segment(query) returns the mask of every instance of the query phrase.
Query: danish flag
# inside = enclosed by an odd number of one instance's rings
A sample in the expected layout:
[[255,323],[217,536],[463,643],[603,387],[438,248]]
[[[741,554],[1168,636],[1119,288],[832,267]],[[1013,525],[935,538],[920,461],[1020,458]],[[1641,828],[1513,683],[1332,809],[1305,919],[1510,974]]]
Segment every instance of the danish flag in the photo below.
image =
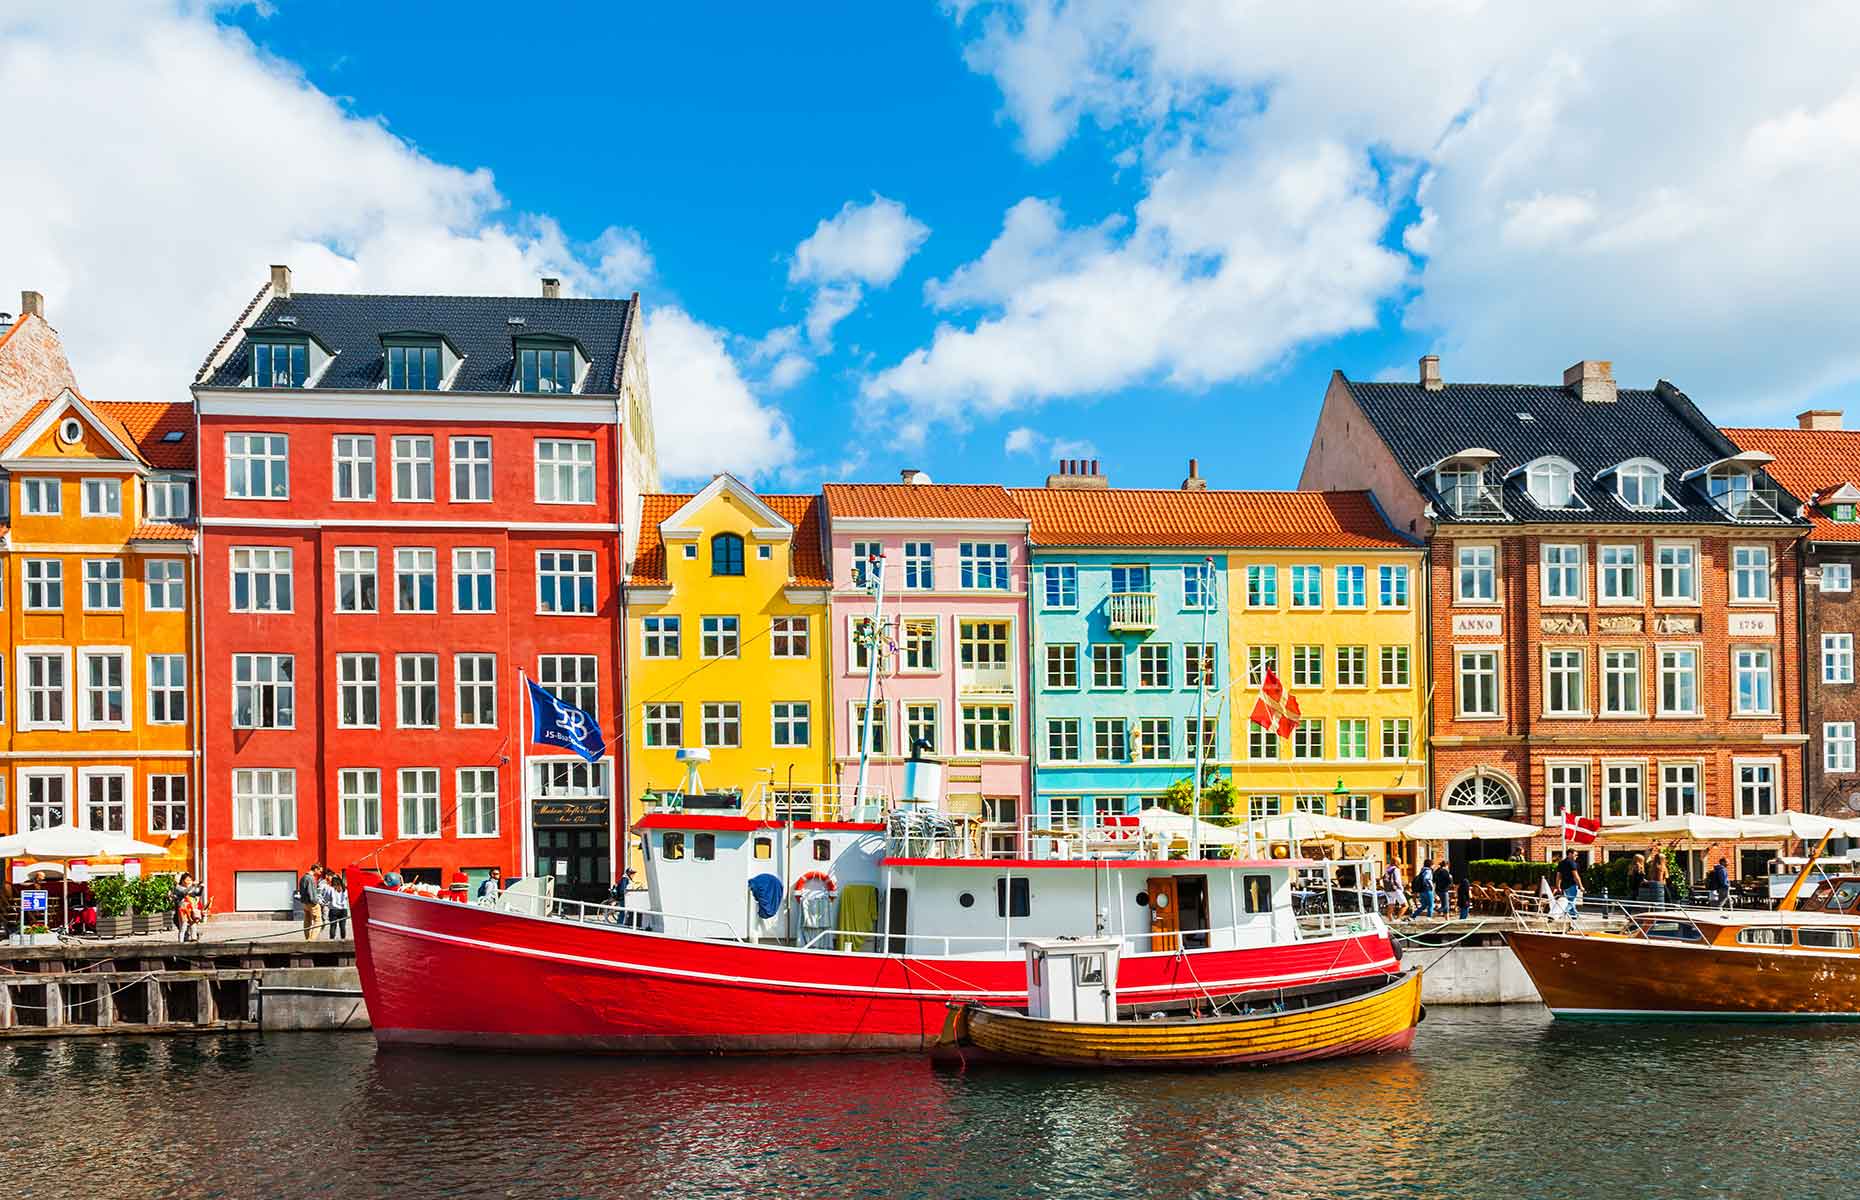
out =
[[1585,817],[1579,818],[1566,811],[1563,815],[1563,838],[1566,843],[1577,845],[1588,845],[1593,843],[1601,826],[1601,819],[1597,817]]
[[1265,670],[1259,693],[1250,718],[1252,723],[1266,729],[1275,730],[1278,737],[1289,738],[1301,719],[1300,706],[1296,698],[1287,691],[1273,668],[1268,666]]

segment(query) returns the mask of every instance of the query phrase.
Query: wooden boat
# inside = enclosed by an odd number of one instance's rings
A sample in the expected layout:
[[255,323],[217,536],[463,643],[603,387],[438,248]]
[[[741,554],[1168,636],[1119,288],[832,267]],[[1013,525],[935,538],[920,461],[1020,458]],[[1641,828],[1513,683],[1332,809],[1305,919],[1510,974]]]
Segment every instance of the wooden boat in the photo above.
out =
[[[998,1062],[1064,1067],[1187,1068],[1262,1065],[1408,1050],[1422,1016],[1420,969],[1413,969],[1343,988],[1292,994],[1263,993],[1227,1001],[1212,1016],[1149,1014],[1109,1005],[1110,1019],[1103,1012],[1074,1014],[1075,1019],[1062,1019],[973,1004],[952,1004],[936,1054],[941,1061]],[[1041,1000],[1037,983],[1030,989],[1031,1007],[1039,1012]]]

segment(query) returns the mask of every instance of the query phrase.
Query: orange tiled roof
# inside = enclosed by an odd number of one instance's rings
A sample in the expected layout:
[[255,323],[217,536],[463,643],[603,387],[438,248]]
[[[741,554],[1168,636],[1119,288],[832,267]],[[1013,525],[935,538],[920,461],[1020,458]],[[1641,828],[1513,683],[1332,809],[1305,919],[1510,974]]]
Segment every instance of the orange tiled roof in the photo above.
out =
[[[116,420],[151,465],[163,469],[193,470],[196,465],[193,410],[191,404],[179,402],[96,402],[90,406],[100,414]],[[170,442],[163,439],[173,431],[183,435],[179,441]]]
[[829,513],[836,518],[879,518],[951,520],[972,519],[1025,519],[1025,514],[1003,485],[932,484],[862,484],[828,483],[823,489]]
[[[758,494],[758,498],[794,527],[792,562],[793,581],[799,586],[831,587],[823,555],[821,529],[821,499],[814,495]],[[692,498],[692,494],[649,494],[643,497],[639,541],[630,583],[646,586],[663,585],[667,582],[665,549],[660,530],[661,524]]]
[[157,522],[141,522],[136,526],[130,540],[135,541],[185,541],[191,539],[193,532],[191,527],[174,524]]
[[[1807,502],[1848,482],[1860,487],[1860,430],[1808,430],[1797,428],[1725,428],[1721,431],[1742,449],[1771,454],[1775,460],[1764,468],[1786,490]],[[1807,513],[1813,526],[1811,541],[1860,542],[1860,522],[1835,522],[1811,506]]]
[[0,445],[9,444],[51,406],[52,399],[48,398],[36,402],[19,416],[0,436]]
[[1417,544],[1390,528],[1366,491],[1340,492],[1020,488],[1009,492],[1028,514],[1033,543],[1051,545],[1161,547],[1410,548]]

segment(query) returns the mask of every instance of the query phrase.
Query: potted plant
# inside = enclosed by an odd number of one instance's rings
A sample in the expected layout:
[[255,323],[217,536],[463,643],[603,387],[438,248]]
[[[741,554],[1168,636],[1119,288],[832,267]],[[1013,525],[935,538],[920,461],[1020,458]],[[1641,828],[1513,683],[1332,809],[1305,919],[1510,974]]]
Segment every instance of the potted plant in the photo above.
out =
[[105,937],[122,937],[134,932],[132,881],[120,875],[105,875],[94,878],[90,886],[98,908],[97,933]]
[[170,894],[173,877],[162,874],[144,876],[133,883],[135,916],[134,932],[140,935],[160,933],[170,922]]
[[34,924],[23,928],[19,934],[14,937],[15,944],[26,946],[40,946],[57,945],[59,936],[45,924]]

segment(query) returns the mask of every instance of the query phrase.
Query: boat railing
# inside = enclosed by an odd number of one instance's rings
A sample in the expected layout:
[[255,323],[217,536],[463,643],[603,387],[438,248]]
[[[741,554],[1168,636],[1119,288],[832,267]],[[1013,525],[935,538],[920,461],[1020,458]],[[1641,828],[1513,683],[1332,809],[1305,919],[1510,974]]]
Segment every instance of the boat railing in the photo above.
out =
[[711,918],[658,910],[507,891],[499,900],[497,907],[528,916],[637,929],[686,937],[736,939],[736,932],[727,922]]

